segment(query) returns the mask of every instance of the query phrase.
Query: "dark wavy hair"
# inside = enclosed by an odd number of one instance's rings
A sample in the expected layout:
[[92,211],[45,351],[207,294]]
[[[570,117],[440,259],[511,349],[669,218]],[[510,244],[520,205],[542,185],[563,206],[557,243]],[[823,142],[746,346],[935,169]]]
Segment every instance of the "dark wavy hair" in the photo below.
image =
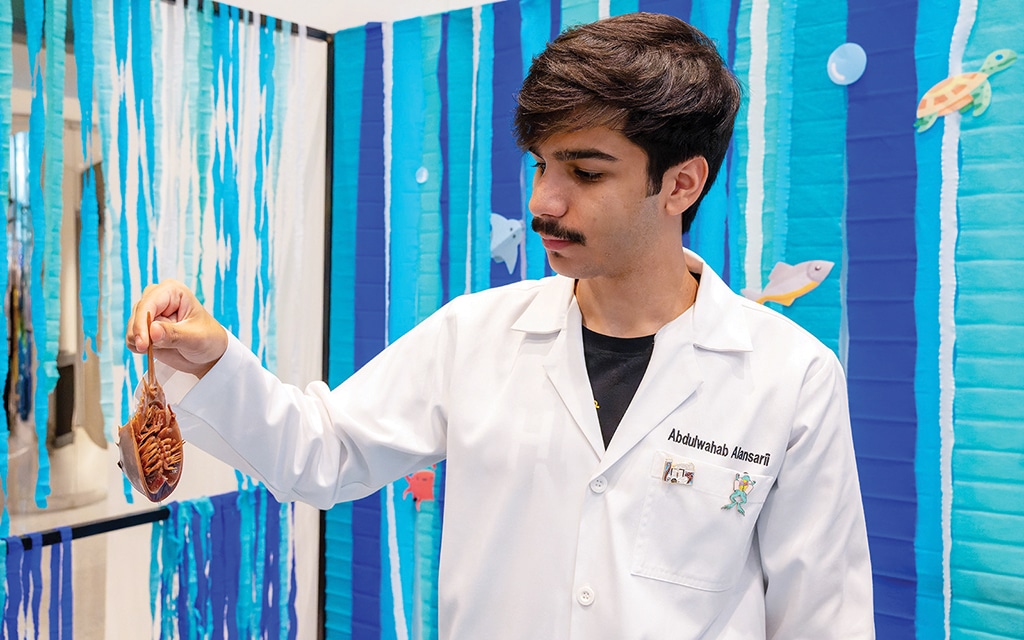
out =
[[607,125],[646,151],[650,195],[659,192],[664,172],[678,163],[703,155],[711,170],[701,196],[682,216],[682,232],[688,231],[698,207],[716,177],[727,152],[741,98],[740,85],[706,35],[677,18],[659,14],[633,13],[571,28],[556,38],[541,54],[535,57],[520,91],[514,121],[517,144],[527,151],[554,134]]

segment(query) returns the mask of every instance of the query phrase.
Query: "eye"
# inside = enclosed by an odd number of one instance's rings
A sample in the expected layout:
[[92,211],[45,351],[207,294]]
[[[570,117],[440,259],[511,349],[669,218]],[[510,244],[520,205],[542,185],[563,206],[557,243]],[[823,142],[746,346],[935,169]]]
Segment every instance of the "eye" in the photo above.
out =
[[546,168],[546,163],[538,160],[534,162],[532,166],[541,174],[543,174]]
[[596,182],[601,178],[603,174],[596,172],[591,172],[578,169],[575,172],[578,178],[583,181],[588,182]]

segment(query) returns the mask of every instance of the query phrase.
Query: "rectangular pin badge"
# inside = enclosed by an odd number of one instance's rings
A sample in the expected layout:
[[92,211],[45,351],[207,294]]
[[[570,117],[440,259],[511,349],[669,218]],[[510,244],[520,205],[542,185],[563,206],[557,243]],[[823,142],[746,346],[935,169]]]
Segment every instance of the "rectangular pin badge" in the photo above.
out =
[[670,455],[663,452],[659,452],[652,466],[652,475],[659,478],[664,482],[673,484],[692,485],[694,479],[695,469],[694,463],[688,460],[675,459]]

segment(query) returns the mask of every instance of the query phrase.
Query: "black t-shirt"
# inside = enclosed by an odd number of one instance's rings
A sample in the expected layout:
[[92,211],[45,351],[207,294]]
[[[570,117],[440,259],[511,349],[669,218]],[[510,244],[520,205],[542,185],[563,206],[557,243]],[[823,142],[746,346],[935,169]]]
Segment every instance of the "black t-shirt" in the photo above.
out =
[[583,326],[583,342],[586,364],[604,442],[606,448],[637,390],[652,356],[654,345],[654,336],[631,338],[610,337],[594,332]]

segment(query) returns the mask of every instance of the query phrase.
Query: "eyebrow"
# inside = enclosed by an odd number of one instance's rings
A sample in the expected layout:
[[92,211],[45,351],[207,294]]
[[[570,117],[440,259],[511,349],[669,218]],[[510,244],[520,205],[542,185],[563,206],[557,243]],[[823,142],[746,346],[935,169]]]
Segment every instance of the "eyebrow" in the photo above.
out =
[[[595,148],[585,148],[581,149],[566,149],[555,151],[551,154],[556,160],[563,162],[568,162],[585,159],[593,159],[614,162],[618,162],[618,158],[605,152]],[[531,153],[540,158],[541,154],[535,149],[530,149]]]

